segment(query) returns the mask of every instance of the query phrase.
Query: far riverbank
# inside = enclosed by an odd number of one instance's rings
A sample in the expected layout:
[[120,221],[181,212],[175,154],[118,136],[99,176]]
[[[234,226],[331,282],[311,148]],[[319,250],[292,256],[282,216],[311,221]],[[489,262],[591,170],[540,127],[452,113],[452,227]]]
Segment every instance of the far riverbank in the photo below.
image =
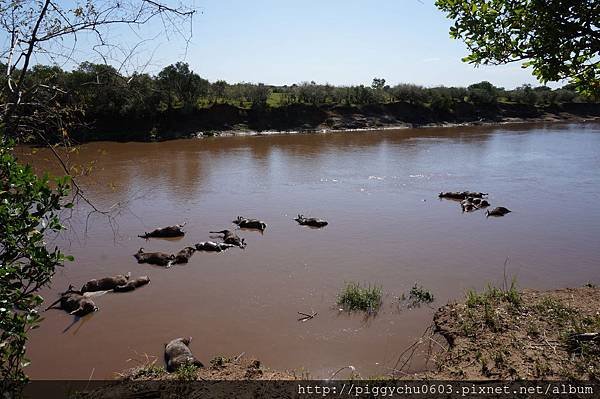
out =
[[502,103],[478,106],[465,102],[456,104],[446,111],[434,110],[427,106],[401,102],[360,106],[316,106],[304,104],[295,104],[274,108],[256,108],[246,109],[227,104],[215,104],[210,107],[186,112],[179,110],[143,120],[121,120],[117,117],[109,121],[90,121],[85,128],[71,133],[70,137],[79,143],[93,141],[160,141],[180,138],[243,135],[253,135],[338,132],[343,131],[366,131],[405,128],[436,127],[533,122],[586,122],[600,118],[600,105],[592,103],[570,103],[542,106]]

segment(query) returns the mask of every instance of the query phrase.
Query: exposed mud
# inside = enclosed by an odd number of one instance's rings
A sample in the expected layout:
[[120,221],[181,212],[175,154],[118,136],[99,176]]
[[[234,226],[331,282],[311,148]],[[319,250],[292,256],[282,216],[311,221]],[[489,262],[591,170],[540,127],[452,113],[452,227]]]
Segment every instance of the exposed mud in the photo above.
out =
[[576,334],[600,332],[600,289],[589,286],[575,289],[567,288],[548,291],[525,291],[519,296],[511,297],[500,290],[486,292],[467,298],[464,302],[448,304],[437,311],[434,317],[436,331],[446,338],[450,349],[438,359],[439,369],[422,376],[435,379],[465,379],[469,380],[488,379],[569,379],[582,380],[597,379],[600,372],[600,341]]

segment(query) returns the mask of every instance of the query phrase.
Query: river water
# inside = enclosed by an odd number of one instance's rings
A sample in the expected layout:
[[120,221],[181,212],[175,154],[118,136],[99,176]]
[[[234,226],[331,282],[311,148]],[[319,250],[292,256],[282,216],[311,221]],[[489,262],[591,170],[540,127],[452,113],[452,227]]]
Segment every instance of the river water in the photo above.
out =
[[[480,289],[489,283],[501,285],[505,274],[523,288],[546,289],[600,282],[600,124],[550,124],[393,130],[388,131],[197,139],[152,143],[89,143],[68,154],[70,164],[93,167],[89,174],[78,179],[87,196],[102,210],[116,204],[111,221],[81,205],[68,219],[69,232],[51,240],[77,259],[58,271],[51,287],[42,293],[51,301],[71,283],[78,287],[89,279],[129,272],[150,277],[152,283],[131,293],[110,293],[94,299],[101,310],[78,320],[59,310],[47,311],[41,327],[33,332],[27,351],[32,363],[27,372],[35,379],[88,379],[113,378],[118,371],[155,357],[161,365],[163,344],[174,337],[193,336],[192,351],[206,364],[216,355],[257,357],[268,367],[324,378],[343,366],[352,365],[364,377],[388,373],[403,350],[422,335],[438,306],[463,297],[466,289]],[[239,231],[249,244],[245,250],[235,248],[222,253],[196,253],[187,265],[178,265],[168,269],[137,263],[132,255],[138,250],[175,252],[185,246],[209,239],[209,231],[235,227],[230,222],[238,215],[263,219],[268,225],[266,232]],[[383,306],[375,317],[340,312],[335,303],[337,293],[350,280],[383,287]],[[482,211],[463,214],[457,202],[437,199],[438,191],[470,190],[487,192],[492,206],[506,206],[514,212],[502,218],[486,218]],[[187,235],[179,240],[141,240],[137,235],[152,228],[186,221]],[[416,283],[433,292],[434,304],[411,309],[398,299]],[[58,170],[47,150],[22,149],[37,168]],[[321,230],[299,226],[291,219],[299,213],[324,218],[331,224]],[[297,322],[298,312],[319,314],[307,322]],[[416,360],[413,370],[423,366]]]

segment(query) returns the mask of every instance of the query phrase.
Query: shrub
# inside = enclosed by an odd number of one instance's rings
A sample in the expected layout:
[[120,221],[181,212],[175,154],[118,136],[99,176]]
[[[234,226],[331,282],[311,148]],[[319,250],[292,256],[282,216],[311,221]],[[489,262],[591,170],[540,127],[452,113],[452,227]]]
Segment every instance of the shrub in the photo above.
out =
[[197,371],[199,367],[191,363],[186,363],[178,368],[175,373],[175,379],[182,381],[194,381],[198,379]]
[[69,190],[69,181],[67,177],[54,180],[54,190],[48,175],[37,177],[30,166],[19,164],[12,151],[12,146],[0,132],[0,343],[0,374],[3,378],[0,382],[0,392],[15,392],[28,380],[22,369],[30,363],[25,358],[27,335],[30,330],[36,328],[42,319],[37,310],[44,300],[38,293],[39,289],[48,285],[58,266],[62,266],[65,260],[73,260],[55,248],[51,250],[47,248],[45,239],[48,234],[55,233],[63,229],[59,219],[59,213],[63,208],[73,206],[63,201]]

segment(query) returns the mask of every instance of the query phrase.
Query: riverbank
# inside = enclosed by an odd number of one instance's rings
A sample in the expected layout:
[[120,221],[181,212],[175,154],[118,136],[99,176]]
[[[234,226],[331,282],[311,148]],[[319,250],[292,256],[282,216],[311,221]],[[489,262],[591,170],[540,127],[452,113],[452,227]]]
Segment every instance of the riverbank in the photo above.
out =
[[[433,359],[437,366],[430,371],[416,374],[403,374],[401,379],[418,380],[524,380],[555,379],[589,380],[596,379],[600,371],[600,311],[600,289],[590,284],[579,288],[568,288],[545,291],[526,290],[520,293],[513,287],[502,289],[490,287],[481,292],[468,292],[464,300],[440,307],[434,315],[434,333],[443,336],[449,345],[446,351],[437,351]],[[309,378],[310,374],[271,370],[263,367],[259,361],[254,359],[245,359],[241,357],[218,357],[210,361],[210,366],[185,373],[179,372],[169,374],[155,362],[149,362],[120,373],[121,381],[242,380],[297,380]],[[378,379],[394,378],[399,376],[377,376]]]
[[568,288],[546,291],[527,290],[519,293],[513,289],[504,290],[492,288],[480,293],[468,292],[464,301],[449,304],[440,308],[434,316],[435,331],[445,337],[449,345],[448,350],[438,360],[439,370],[424,374],[425,378],[454,380],[458,379],[475,380],[486,379],[505,380],[559,379],[588,380],[598,379],[600,370],[600,289],[590,284],[580,288]]
[[393,129],[404,128],[531,122],[584,122],[600,118],[600,105],[592,103],[570,103],[543,106],[503,103],[476,106],[466,102],[458,103],[447,109],[434,109],[425,105],[402,102],[357,106],[317,106],[305,104],[295,104],[272,108],[241,108],[228,104],[215,104],[209,107],[190,111],[176,110],[141,120],[112,118],[110,122],[88,121],[87,128],[72,132],[71,137],[78,142],[105,140],[114,141],[159,141],[179,138],[242,135],[255,135]]

